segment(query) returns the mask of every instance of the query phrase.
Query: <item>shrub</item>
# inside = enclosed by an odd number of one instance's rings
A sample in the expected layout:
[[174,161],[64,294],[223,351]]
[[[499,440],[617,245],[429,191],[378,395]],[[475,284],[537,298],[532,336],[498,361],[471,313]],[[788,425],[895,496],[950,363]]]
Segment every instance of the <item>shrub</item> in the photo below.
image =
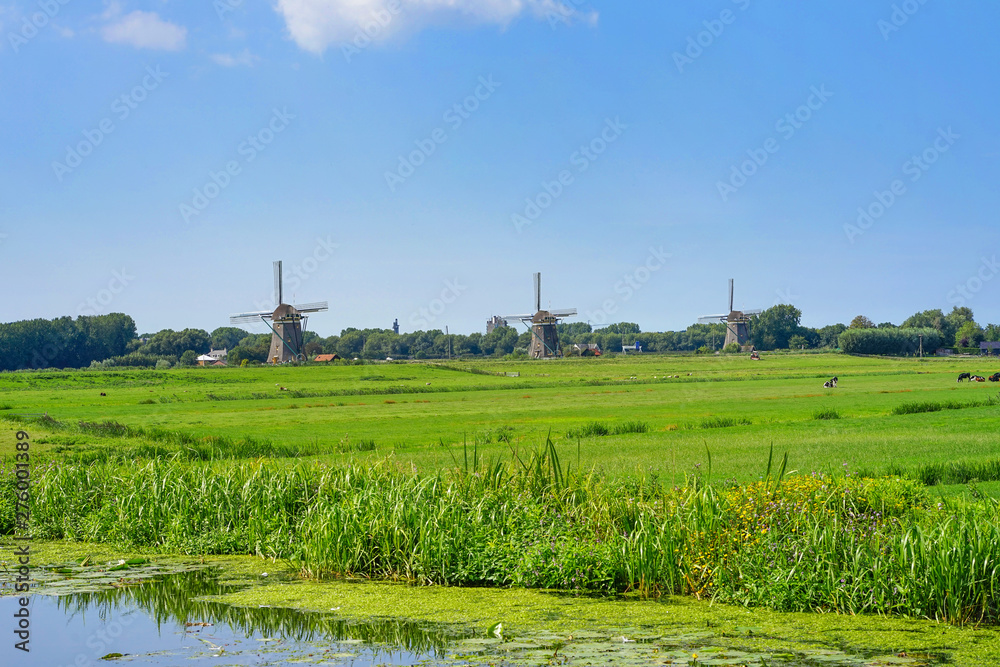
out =
[[923,336],[923,349],[925,354],[932,352],[942,344],[941,333],[932,328],[887,328],[848,329],[841,333],[838,340],[841,348],[845,353],[878,355],[905,356],[917,354],[920,348],[920,336]]
[[717,416],[708,418],[701,421],[700,426],[702,428],[723,428],[741,425],[751,425],[752,423],[751,419],[744,418],[722,417]]

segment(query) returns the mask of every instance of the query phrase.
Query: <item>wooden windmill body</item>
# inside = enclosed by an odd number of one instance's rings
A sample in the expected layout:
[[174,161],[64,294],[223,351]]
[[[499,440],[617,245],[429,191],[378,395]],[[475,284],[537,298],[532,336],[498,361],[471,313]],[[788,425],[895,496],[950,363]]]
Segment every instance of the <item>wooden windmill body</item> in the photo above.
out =
[[732,343],[736,343],[742,348],[750,345],[751,337],[750,324],[751,316],[761,313],[760,309],[740,311],[734,309],[734,280],[729,278],[729,310],[728,314],[704,316],[698,319],[698,323],[726,323],[726,335],[723,347],[725,348]]
[[303,330],[309,313],[328,311],[328,301],[293,305],[284,303],[283,294],[282,261],[274,261],[274,283],[276,308],[272,311],[254,311],[230,315],[231,324],[264,322],[273,333],[267,359],[269,363],[278,364],[304,360],[303,345]]
[[519,320],[527,326],[532,334],[528,354],[533,359],[541,359],[563,356],[558,341],[557,325],[560,320],[577,314],[577,309],[549,310],[543,310],[541,306],[540,273],[534,273],[535,301],[536,310],[534,314],[526,314],[503,316],[503,320]]

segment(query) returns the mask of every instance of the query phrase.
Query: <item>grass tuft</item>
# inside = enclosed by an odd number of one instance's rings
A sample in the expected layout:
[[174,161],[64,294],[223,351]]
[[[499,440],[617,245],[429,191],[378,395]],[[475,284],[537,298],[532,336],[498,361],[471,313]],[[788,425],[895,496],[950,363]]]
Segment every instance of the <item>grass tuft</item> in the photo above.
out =
[[699,424],[700,428],[708,429],[713,428],[724,428],[736,426],[751,425],[752,421],[747,418],[743,418],[723,417],[717,416],[704,419]]

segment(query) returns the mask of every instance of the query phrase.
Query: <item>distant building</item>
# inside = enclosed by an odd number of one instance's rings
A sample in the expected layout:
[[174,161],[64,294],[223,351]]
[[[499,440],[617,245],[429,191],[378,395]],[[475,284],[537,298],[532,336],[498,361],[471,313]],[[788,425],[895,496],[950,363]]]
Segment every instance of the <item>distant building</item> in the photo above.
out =
[[341,358],[338,354],[334,353],[335,354],[321,354],[316,356],[313,361],[318,362],[329,362],[341,359]]
[[501,318],[500,316],[495,315],[487,321],[487,334],[498,328],[507,327],[508,325],[507,321]]
[[592,343],[579,343],[573,345],[572,353],[582,356],[600,356],[602,353],[598,344]]
[[398,335],[399,333],[399,327],[398,318],[396,318],[393,323],[392,328],[395,334]]
[[219,361],[224,361],[227,357],[227,349],[217,350],[212,349],[208,352],[206,356],[210,357],[214,360]]
[[640,342],[637,341],[630,345],[622,345],[622,353],[635,352],[642,352],[642,347]]
[[196,361],[199,366],[203,366],[210,365],[214,363],[218,360],[211,356],[207,355],[199,355]]
[[987,342],[985,341],[980,343],[980,353],[987,355],[994,355],[992,354],[1000,355],[1000,342]]

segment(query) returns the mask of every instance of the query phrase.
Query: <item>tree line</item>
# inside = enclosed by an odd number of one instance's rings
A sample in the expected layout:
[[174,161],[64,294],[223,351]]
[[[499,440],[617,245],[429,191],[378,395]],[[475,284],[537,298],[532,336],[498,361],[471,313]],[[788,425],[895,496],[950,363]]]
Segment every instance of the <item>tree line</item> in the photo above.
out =
[[[137,335],[133,318],[119,312],[107,315],[38,319],[0,325],[0,370],[130,366],[163,367],[195,365],[197,357],[215,349],[228,349],[228,364],[266,362],[272,334],[254,334],[236,327],[220,327],[211,332],[190,328]],[[929,354],[939,347],[971,348],[983,340],[1000,341],[1000,325],[978,325],[969,307],[955,308],[948,314],[939,309],[918,312],[897,326],[888,322],[877,324],[861,314],[850,323],[814,328],[802,326],[800,309],[782,303],[749,318],[751,342],[758,350],[801,349],[837,349],[856,354],[913,355],[921,350]],[[338,335],[323,337],[311,331],[303,332],[304,352],[308,358],[318,354],[337,354],[344,359],[435,358],[480,356],[526,358],[533,334],[525,328],[510,326],[483,333],[447,335],[439,329],[396,334],[390,329],[345,329]],[[643,332],[637,323],[621,322],[595,329],[585,322],[558,324],[560,344],[565,354],[572,354],[574,344],[596,345],[605,353],[620,352],[623,345],[639,343],[645,352],[687,352],[710,353],[722,349],[726,334],[726,324],[694,324],[681,331]],[[733,346],[726,353],[740,350]]]

